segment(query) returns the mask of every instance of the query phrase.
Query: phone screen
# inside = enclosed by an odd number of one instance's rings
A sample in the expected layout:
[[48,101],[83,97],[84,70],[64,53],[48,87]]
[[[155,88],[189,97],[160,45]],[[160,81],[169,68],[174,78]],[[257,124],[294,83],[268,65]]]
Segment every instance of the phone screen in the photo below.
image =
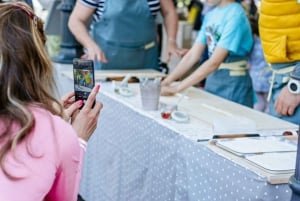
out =
[[73,70],[74,82],[75,100],[82,100],[85,102],[95,85],[94,72],[94,64],[92,60],[82,59],[77,59],[77,58],[73,60]]

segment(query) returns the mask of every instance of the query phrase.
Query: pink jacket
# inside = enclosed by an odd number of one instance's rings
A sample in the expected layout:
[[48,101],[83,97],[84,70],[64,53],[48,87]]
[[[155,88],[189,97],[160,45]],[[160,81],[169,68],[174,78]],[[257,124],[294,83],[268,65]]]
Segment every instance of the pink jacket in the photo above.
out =
[[[81,173],[81,168],[84,150],[80,147],[77,136],[71,125],[59,117],[53,115],[44,109],[33,107],[31,110],[35,119],[35,126],[28,138],[17,146],[15,157],[10,151],[7,157],[5,163],[7,169],[9,173],[20,178],[19,180],[11,180],[6,177],[0,168],[0,200],[7,201],[76,201],[79,188]],[[0,119],[0,130],[3,130],[3,123]],[[17,129],[17,125],[13,125],[13,129]],[[0,139],[0,147],[4,145]]]

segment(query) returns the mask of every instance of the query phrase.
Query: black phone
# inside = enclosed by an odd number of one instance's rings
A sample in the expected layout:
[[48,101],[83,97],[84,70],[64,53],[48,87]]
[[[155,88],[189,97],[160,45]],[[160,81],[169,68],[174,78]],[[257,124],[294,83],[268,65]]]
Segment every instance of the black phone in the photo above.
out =
[[73,58],[73,72],[74,82],[75,100],[82,100],[84,104],[95,85],[94,70],[94,64],[93,60],[75,58],[74,60]]

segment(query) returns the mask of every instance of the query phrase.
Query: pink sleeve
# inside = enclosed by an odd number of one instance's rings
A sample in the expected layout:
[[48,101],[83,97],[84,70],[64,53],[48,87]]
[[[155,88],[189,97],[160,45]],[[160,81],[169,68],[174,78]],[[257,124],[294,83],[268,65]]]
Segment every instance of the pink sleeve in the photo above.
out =
[[[56,173],[56,177],[51,189],[47,196],[46,195],[45,201],[77,201],[77,197],[79,189],[80,182],[81,176],[82,162],[84,154],[84,148],[81,146],[79,144],[76,133],[73,130],[72,135],[76,135],[76,137],[66,138],[69,136],[64,133],[61,135],[65,137],[58,137],[59,142],[59,160],[60,164]],[[66,130],[65,128],[62,130]]]
[[[59,117],[53,115],[49,112],[43,109],[36,107],[31,108],[35,118],[35,125],[27,139],[19,143],[14,152],[8,152],[6,158],[6,166],[10,174],[22,179],[16,180],[12,180],[6,177],[0,167],[0,200],[19,201],[30,201],[34,200],[53,201],[77,201],[77,197],[79,189],[82,165],[85,147],[70,124]],[[19,130],[18,124],[12,124],[11,131]],[[0,129],[4,127],[0,121]],[[0,148],[2,144],[0,139]]]

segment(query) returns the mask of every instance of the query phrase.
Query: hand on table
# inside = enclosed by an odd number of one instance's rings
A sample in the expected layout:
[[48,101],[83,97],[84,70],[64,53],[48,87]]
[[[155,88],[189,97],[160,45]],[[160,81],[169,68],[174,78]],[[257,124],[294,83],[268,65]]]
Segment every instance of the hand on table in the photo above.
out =
[[164,96],[172,96],[176,94],[178,92],[177,87],[178,86],[163,85],[162,84],[161,91],[161,95]]

